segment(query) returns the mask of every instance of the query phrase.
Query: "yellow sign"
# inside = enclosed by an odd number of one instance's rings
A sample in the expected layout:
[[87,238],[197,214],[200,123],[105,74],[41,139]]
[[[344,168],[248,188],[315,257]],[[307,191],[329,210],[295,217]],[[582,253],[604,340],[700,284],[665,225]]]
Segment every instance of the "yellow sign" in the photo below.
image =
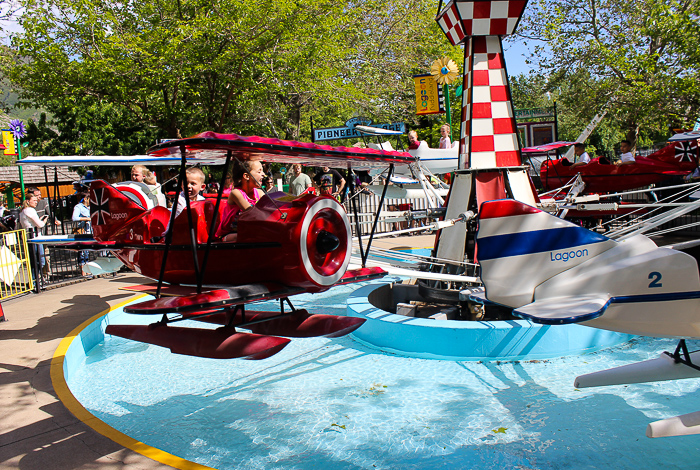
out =
[[4,155],[8,155],[12,156],[17,155],[17,153],[15,145],[15,141],[13,133],[9,130],[2,130],[2,135],[3,141],[4,147],[5,145]]
[[431,74],[413,75],[415,84],[416,100],[416,114],[420,115],[435,114],[444,112],[442,105],[440,88],[436,81],[432,78]]

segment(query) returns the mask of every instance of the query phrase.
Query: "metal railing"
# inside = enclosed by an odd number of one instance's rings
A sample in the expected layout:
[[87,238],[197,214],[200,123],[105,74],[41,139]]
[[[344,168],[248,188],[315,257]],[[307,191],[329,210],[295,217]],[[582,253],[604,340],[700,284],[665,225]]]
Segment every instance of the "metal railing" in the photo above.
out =
[[[62,248],[58,246],[41,246],[29,243],[29,252],[31,260],[32,271],[35,282],[34,288],[37,293],[46,288],[61,284],[87,278],[82,271],[82,265],[95,259],[98,255],[94,252],[88,250],[79,252]],[[70,234],[78,223],[69,220],[63,222],[57,229],[53,226],[52,230]],[[26,231],[30,239],[37,235],[34,231]]]
[[[355,196],[358,204],[358,209],[360,229],[363,236],[368,235],[371,231],[372,225],[380,199],[380,197],[372,193],[364,192]],[[424,198],[402,199],[392,199],[386,198],[383,204],[382,213],[389,211],[394,212],[405,212],[409,210],[423,210],[428,208],[428,200]],[[380,213],[380,219],[377,225],[376,233],[384,233],[404,229],[411,227],[420,222],[414,221],[408,222],[384,222]],[[343,204],[350,219],[353,236],[357,237],[354,215],[350,203],[346,200]]]
[[0,301],[14,296],[31,291],[34,287],[34,281],[31,268],[32,264],[32,258],[28,247],[25,230],[22,229],[18,230],[3,232],[0,236]]

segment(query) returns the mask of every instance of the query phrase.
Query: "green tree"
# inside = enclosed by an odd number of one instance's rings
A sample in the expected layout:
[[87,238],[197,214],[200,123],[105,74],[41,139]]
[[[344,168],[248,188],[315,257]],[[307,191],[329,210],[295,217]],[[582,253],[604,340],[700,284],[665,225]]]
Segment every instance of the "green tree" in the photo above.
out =
[[65,96],[92,96],[128,109],[139,121],[156,126],[172,138],[206,129],[221,131],[231,121],[247,121],[241,111],[260,90],[259,82],[264,79],[257,64],[267,61],[270,47],[281,40],[304,12],[303,8],[293,8],[292,4],[276,0],[252,3],[223,0],[217,1],[196,0],[175,2],[166,1],[126,2],[53,0],[46,2],[28,2],[21,20],[24,32],[12,41],[22,61],[16,61],[9,76],[23,87],[23,96],[35,103],[61,99]]
[[131,122],[156,128],[166,137],[180,137],[207,130],[222,132],[256,133],[294,139],[309,132],[308,117],[320,124],[337,124],[356,114],[367,114],[378,120],[390,115],[394,118],[407,117],[412,98],[411,74],[426,70],[433,58],[452,51],[434,21],[434,5],[426,0],[378,0],[342,3],[325,0],[244,2],[240,0],[146,0],[139,2],[114,2],[103,0],[25,0],[25,12],[21,20],[24,31],[12,40],[14,56],[6,70],[13,82],[21,87],[24,103],[39,106],[90,97],[94,103],[108,104],[124,112]]
[[633,142],[641,133],[647,140],[667,138],[669,126],[691,126],[700,114],[700,23],[698,19],[700,0],[643,0],[632,2],[620,0],[589,0],[585,2],[564,2],[552,0],[541,0],[529,4],[518,33],[525,38],[542,41],[531,58],[548,78],[551,86],[566,83],[567,95],[561,94],[562,102],[591,116],[604,107],[613,98],[607,118],[614,121]]
[[88,97],[81,99],[68,99],[49,105],[52,118],[48,119],[46,113],[41,113],[38,120],[30,119],[27,123],[27,135],[24,141],[28,143],[28,152],[37,155],[127,155],[142,154],[162,136],[158,129],[140,124],[126,109]]
[[[517,109],[552,106],[556,103],[557,110],[558,138],[564,141],[575,141],[596,115],[615,106],[614,96],[605,96],[605,88],[601,82],[595,81],[583,71],[578,74],[558,73],[549,76],[536,72],[510,77],[510,83],[514,106]],[[606,117],[595,129],[585,142],[589,145],[589,152],[599,155],[606,154],[611,157],[618,142],[625,138],[625,133],[621,131],[616,119]],[[582,89],[586,89],[589,97],[600,93],[599,98],[588,101],[580,99]],[[654,143],[651,139],[638,140],[641,145],[650,146]],[[602,101],[603,105],[589,104]]]

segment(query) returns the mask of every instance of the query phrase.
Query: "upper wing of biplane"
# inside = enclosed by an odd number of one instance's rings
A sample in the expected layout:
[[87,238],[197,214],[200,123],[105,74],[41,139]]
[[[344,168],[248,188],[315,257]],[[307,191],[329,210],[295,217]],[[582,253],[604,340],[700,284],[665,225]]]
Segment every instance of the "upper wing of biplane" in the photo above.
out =
[[402,135],[402,132],[389,129],[380,128],[372,126],[359,125],[355,125],[355,129],[359,131],[361,134],[379,136],[393,136]]
[[234,134],[220,134],[212,132],[205,132],[191,137],[162,143],[150,148],[147,155],[121,156],[33,156],[17,161],[17,165],[58,166],[87,166],[94,165],[131,166],[137,164],[159,166],[178,166],[181,162],[181,150],[186,150],[186,164],[206,164],[210,165],[223,164],[229,151],[239,160],[263,160],[268,162],[310,164],[314,166],[345,167],[349,163],[358,168],[385,167],[389,164],[410,164],[416,159],[406,152],[353,147],[336,147],[305,142],[291,141],[254,136],[245,137]]
[[522,148],[520,152],[529,153],[537,153],[546,152],[558,149],[558,148],[567,147],[575,144],[575,142],[559,141],[549,143],[537,146]]
[[188,158],[198,160],[223,159],[229,151],[237,158],[244,160],[260,160],[268,162],[310,164],[316,166],[343,167],[350,164],[358,168],[385,167],[389,164],[410,164],[416,159],[407,152],[353,147],[335,147],[326,145],[253,136],[247,137],[234,134],[220,134],[212,132],[205,132],[192,137],[166,142],[152,147],[148,152],[150,156],[169,157],[179,156],[183,148]]
[[700,130],[693,130],[695,131],[690,131],[676,134],[667,140],[670,142],[678,142],[694,140],[700,140]]
[[[153,166],[177,166],[181,164],[181,160],[180,156],[174,155],[163,157],[158,157],[147,155],[135,155],[131,156],[32,156],[16,161],[16,165],[25,166],[31,165],[52,167],[57,166],[88,166],[97,165],[120,166],[132,166],[137,164]],[[199,158],[197,159],[188,159],[187,163],[192,165],[197,163],[214,165],[215,164],[223,164],[223,158],[217,158],[208,160]]]

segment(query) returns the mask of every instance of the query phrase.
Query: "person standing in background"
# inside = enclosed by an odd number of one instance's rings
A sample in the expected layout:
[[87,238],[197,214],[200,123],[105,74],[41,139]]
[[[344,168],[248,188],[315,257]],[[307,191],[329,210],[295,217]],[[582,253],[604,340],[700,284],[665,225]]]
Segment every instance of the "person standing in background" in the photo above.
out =
[[344,178],[337,170],[327,167],[323,167],[322,171],[316,174],[314,178],[314,181],[319,189],[319,193],[322,195],[328,195],[337,198],[341,195],[346,183]]
[[439,149],[448,149],[452,147],[452,144],[450,138],[450,132],[451,130],[449,124],[445,124],[440,127],[440,132],[441,136],[439,144]]
[[290,191],[293,195],[298,196],[308,189],[312,187],[312,182],[310,177],[306,174],[302,172],[302,168],[301,164],[294,164],[292,167],[293,174],[292,175],[292,179],[290,183]]
[[[49,216],[45,214],[40,218],[37,214],[36,208],[40,198],[34,192],[39,190],[35,187],[29,187],[26,191],[26,198],[22,206],[22,210],[20,213],[19,220],[21,227],[27,231],[27,238],[33,238],[38,235],[41,235],[40,230],[45,226]],[[35,279],[41,284],[45,283],[47,279],[46,261],[43,246],[37,243],[30,252],[34,258],[32,264],[35,270],[34,275]]]
[[[36,209],[37,214],[40,219],[45,215],[47,215],[49,220],[52,217],[51,210],[48,199],[42,197],[41,192],[37,187],[31,186],[33,187],[27,188],[32,190],[33,194],[38,198],[38,203]],[[41,230],[42,234],[46,234],[48,224]],[[61,225],[60,221],[56,219],[54,222],[56,226]]]
[[[84,234],[91,233],[89,199],[89,192],[81,194],[81,198],[74,208],[72,215],[72,221],[77,222],[72,232],[75,234]],[[89,253],[86,249],[79,252],[79,263],[82,268],[88,261],[89,257]],[[82,275],[85,275],[84,270]]]

